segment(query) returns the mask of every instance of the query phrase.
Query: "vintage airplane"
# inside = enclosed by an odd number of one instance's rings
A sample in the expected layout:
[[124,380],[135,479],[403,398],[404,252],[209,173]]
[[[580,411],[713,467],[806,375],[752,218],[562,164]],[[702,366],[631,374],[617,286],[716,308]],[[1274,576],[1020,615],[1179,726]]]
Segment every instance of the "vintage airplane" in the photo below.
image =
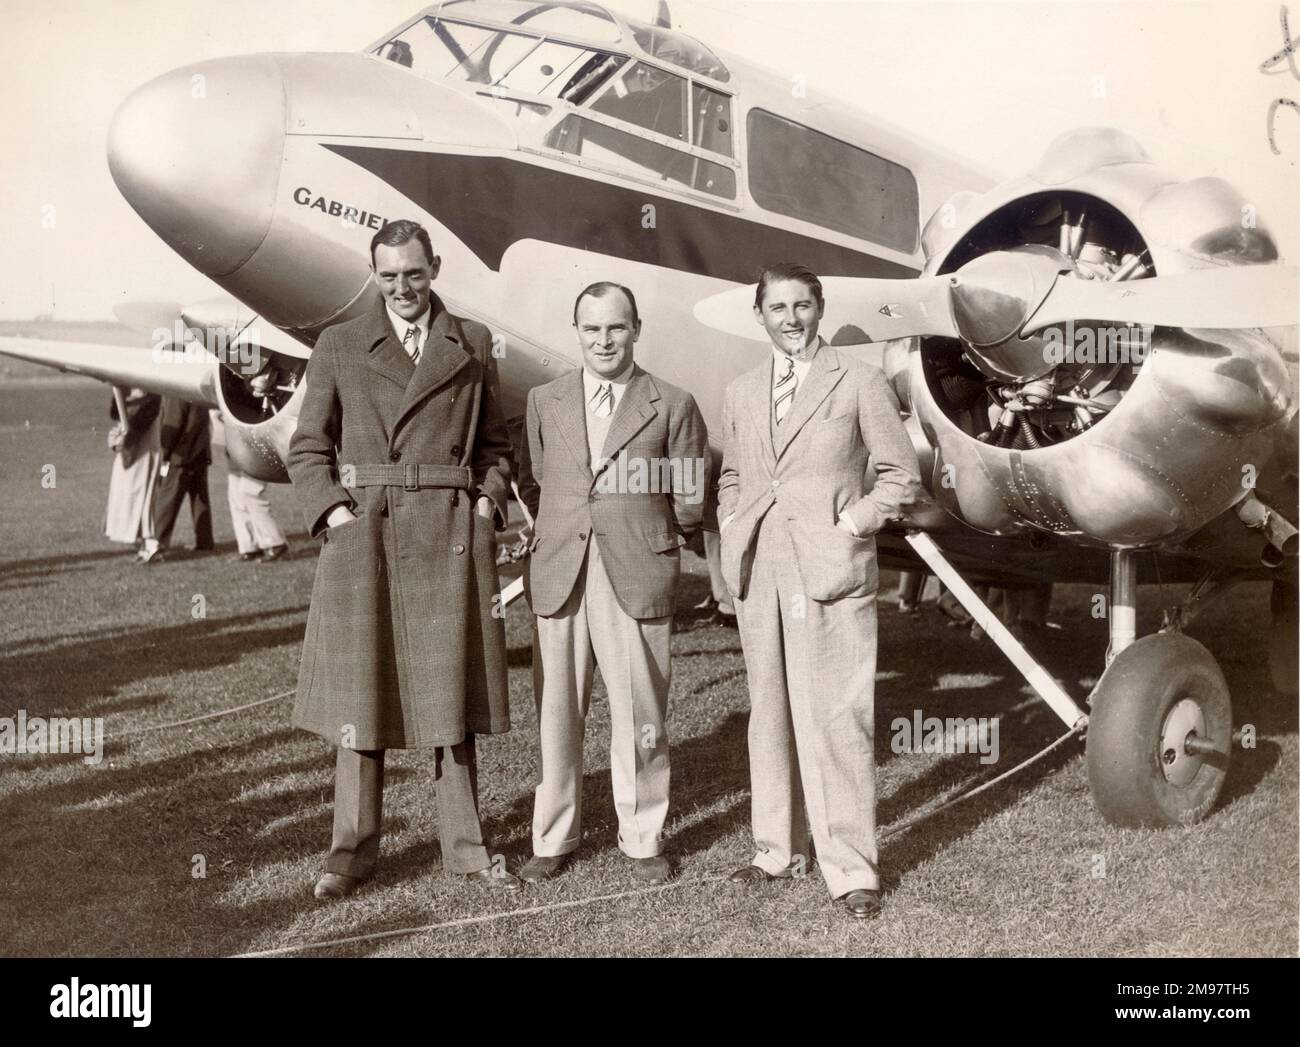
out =
[[[1273,664],[1279,688],[1296,689],[1297,273],[1281,265],[1273,239],[1225,181],[1169,177],[1126,135],[1093,128],[1061,136],[1029,175],[999,185],[975,167],[837,101],[674,31],[582,1],[448,0],[418,14],[359,54],[258,54],[186,66],[142,86],[121,105],[108,136],[110,170],[123,195],[156,233],[231,296],[183,308],[136,311],[158,334],[143,350],[0,341],[1,353],[210,403],[224,414],[232,457],[250,474],[281,481],[311,345],[324,328],[372,307],[367,243],[385,219],[414,217],[429,227],[444,264],[436,288],[451,309],[493,329],[508,412],[520,415],[527,390],[578,363],[567,303],[586,282],[609,278],[635,288],[647,323],[637,354],[648,368],[693,391],[710,424],[717,423],[724,386],[767,353],[745,299],[762,263],[798,259],[828,279],[825,333],[884,368],[899,396],[931,494],[902,532],[880,536],[881,562],[915,568],[919,556],[947,580],[1067,725],[1088,728],[1089,781],[1101,812],[1117,824],[1172,825],[1202,818],[1217,798],[1234,738],[1228,690],[1211,654],[1178,630],[1215,593],[1240,578],[1273,580]],[[1017,586],[1044,580],[1110,582],[1108,665],[1083,711],[985,610],[965,581]],[[1197,583],[1155,636],[1135,638],[1137,582],[1156,579]],[[252,376],[274,374],[270,395],[253,393]]]

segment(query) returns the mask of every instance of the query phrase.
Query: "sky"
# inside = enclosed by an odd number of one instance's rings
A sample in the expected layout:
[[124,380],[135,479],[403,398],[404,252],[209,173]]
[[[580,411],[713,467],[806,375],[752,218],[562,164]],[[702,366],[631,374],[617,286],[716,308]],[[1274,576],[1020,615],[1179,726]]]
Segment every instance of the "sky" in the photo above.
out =
[[[1283,61],[1268,75],[1259,66],[1284,46],[1279,4],[1252,0],[1196,3],[1174,0],[1115,3],[1051,0],[952,2],[917,0],[671,0],[674,27],[780,71],[1010,177],[1029,169],[1058,132],[1103,123],[1136,135],[1158,165],[1182,177],[1221,176],[1243,191],[1292,263],[1300,256],[1300,112],[1282,107],[1275,118],[1276,156],[1266,136],[1269,104],[1279,97],[1300,102],[1300,80]],[[0,135],[5,154],[0,211],[0,318],[26,318],[50,312],[59,319],[110,318],[114,304],[135,300],[197,301],[220,291],[159,241],[121,198],[108,172],[104,143],[115,108],[135,87],[172,69],[205,59],[257,51],[359,51],[419,9],[416,2],[350,0],[48,0],[9,6],[0,52]],[[655,0],[615,0],[609,5],[642,16],[655,10]],[[1300,3],[1290,33],[1300,39]]]

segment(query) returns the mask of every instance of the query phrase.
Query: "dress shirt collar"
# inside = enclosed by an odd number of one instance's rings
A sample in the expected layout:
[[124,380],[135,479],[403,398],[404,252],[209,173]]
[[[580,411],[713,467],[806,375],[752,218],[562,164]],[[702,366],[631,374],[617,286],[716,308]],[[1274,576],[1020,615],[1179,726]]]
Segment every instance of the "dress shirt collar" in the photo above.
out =
[[429,332],[432,313],[432,304],[414,321],[408,321],[397,314],[385,303],[385,308],[399,343],[410,356],[410,351],[406,346],[405,340],[408,329],[413,326],[417,328],[417,345],[423,350]]
[[773,380],[786,370],[786,362],[789,358],[794,361],[794,371],[797,381],[801,384],[806,376],[813,360],[825,342],[819,334],[811,350],[798,356],[790,356],[774,346],[772,347],[773,363]]
[[613,378],[608,379],[592,374],[584,365],[583,370],[584,402],[588,405],[589,411],[592,400],[601,387],[607,382],[611,384],[613,399],[611,415],[621,401],[624,392],[633,375],[635,365],[634,362],[628,365],[621,374]]

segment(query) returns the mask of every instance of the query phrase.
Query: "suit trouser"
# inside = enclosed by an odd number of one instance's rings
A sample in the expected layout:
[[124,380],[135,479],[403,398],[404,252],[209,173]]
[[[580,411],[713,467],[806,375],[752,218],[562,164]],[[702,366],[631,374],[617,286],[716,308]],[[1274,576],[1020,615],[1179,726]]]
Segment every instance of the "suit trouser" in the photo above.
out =
[[774,508],[761,523],[755,543],[746,597],[735,604],[748,676],[751,708],[748,736],[752,797],[752,821],[756,852],[753,863],[774,876],[808,858],[807,838],[810,825],[818,862],[831,896],[838,897],[853,889],[879,887],[875,821],[874,742],[874,684],[876,657],[876,593],[821,603],[805,595],[788,529],[799,525],[777,517]]
[[533,848],[535,855],[552,857],[569,853],[578,847],[581,835],[584,732],[596,664],[605,682],[610,706],[612,788],[619,828],[619,849],[632,858],[652,857],[663,852],[662,834],[669,803],[670,765],[666,720],[670,679],[671,616],[649,619],[633,619],[619,606],[594,538],[572,594],[555,616],[535,618],[533,661],[541,760],[533,817]]
[[288,543],[273,516],[269,501],[265,497],[266,484],[229,467],[227,479],[227,491],[229,507],[239,552],[248,553],[270,549]]
[[[339,747],[337,755],[335,785],[333,838],[325,870],[364,879],[373,872],[379,851],[381,834],[384,750],[360,751]],[[477,804],[476,754],[473,734],[456,746],[435,748],[435,776],[440,838],[444,867],[460,874],[475,872],[491,865],[483,839]]]
[[711,592],[719,610],[725,614],[734,614],[733,600],[724,580],[721,567],[720,536],[715,532],[705,530],[703,534],[703,545],[710,576]]
[[207,465],[194,467],[172,466],[165,477],[160,476],[155,484],[152,509],[155,534],[160,545],[167,547],[183,498],[189,496],[196,548],[211,548],[213,544],[213,531],[207,480]]

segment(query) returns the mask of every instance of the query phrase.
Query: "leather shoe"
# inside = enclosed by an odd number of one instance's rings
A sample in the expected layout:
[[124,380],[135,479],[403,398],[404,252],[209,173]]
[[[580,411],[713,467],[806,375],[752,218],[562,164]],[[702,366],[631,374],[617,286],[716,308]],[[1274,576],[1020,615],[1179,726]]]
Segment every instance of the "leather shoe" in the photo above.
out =
[[360,882],[358,878],[342,874],[325,872],[317,882],[314,889],[314,895],[316,899],[324,901],[339,900],[349,895],[355,891]]
[[520,871],[519,875],[522,880],[529,883],[536,883],[544,881],[558,875],[567,865],[570,858],[569,854],[554,856],[532,856]]
[[870,919],[879,916],[881,912],[881,904],[879,890],[857,889],[849,892],[841,899],[848,914],[857,919]]
[[728,876],[729,882],[747,885],[755,885],[792,878],[792,873],[789,869],[782,875],[775,875],[768,873],[765,869],[751,864],[735,871]]
[[522,884],[518,877],[511,873],[503,867],[492,865],[465,875],[465,879],[470,882],[487,884],[498,886],[507,891],[513,892],[521,890]]
[[238,559],[243,562],[248,562],[256,560],[260,558],[260,552],[245,552],[238,554]]
[[671,866],[667,858],[661,855],[656,856],[633,859],[634,866],[633,871],[634,878],[641,882],[649,884],[658,884],[663,883],[670,879],[672,874]]
[[262,551],[261,558],[264,561],[272,561],[280,559],[288,553],[289,547],[286,543],[269,548]]

